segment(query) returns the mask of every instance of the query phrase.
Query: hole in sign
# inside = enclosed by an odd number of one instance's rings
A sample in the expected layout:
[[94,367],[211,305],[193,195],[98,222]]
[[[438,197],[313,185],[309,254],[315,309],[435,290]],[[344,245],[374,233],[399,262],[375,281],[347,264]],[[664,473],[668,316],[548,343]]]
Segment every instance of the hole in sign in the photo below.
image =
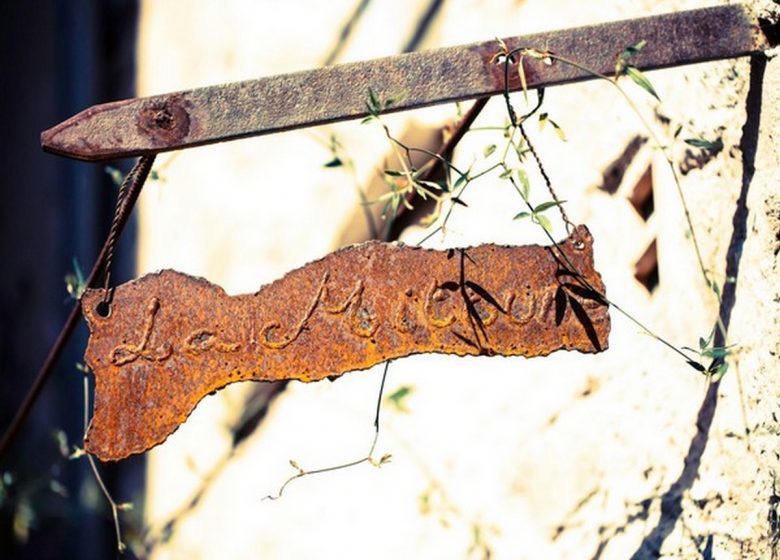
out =
[[105,301],[100,301],[95,307],[95,311],[97,315],[103,318],[108,318],[111,314],[111,306],[109,302]]

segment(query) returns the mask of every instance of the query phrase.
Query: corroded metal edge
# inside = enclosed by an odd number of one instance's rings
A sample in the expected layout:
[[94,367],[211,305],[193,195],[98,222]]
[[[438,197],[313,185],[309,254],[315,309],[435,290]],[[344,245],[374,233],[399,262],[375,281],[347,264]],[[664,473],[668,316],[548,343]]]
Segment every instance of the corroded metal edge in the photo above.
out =
[[253,294],[232,296],[205,280],[170,271],[148,275],[115,288],[109,318],[96,313],[104,293],[90,289],[83,295],[83,309],[91,332],[85,358],[96,377],[95,413],[86,440],[86,449],[102,459],[117,460],[163,442],[188,416],[203,397],[237,380],[317,380],[367,368],[387,360],[423,352],[475,355],[541,356],[560,349],[596,352],[607,348],[610,325],[603,284],[593,265],[592,237],[583,225],[573,233],[585,243],[578,251],[569,239],[555,247],[533,246],[511,247],[490,245],[444,252],[373,241],[341,250],[291,272]]

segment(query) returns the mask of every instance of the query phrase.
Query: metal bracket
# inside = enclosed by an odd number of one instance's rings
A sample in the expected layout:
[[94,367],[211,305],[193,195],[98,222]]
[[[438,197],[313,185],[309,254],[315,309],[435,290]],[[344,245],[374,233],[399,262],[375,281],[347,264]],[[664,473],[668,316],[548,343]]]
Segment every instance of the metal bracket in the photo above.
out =
[[[41,142],[45,150],[64,156],[89,161],[133,157],[368,116],[367,103],[369,87],[382,99],[394,98],[397,102],[385,112],[396,112],[438,104],[496,95],[505,91],[503,63],[496,60],[501,45],[496,40],[336,66],[93,106],[42,133]],[[524,47],[553,52],[583,65],[583,69],[558,62],[548,65],[540,60],[522,59],[528,88],[565,84],[594,78],[584,67],[608,76],[614,73],[616,55],[626,47],[644,39],[648,45],[632,61],[640,69],[649,70],[754,54],[768,49],[778,42],[778,22],[761,19],[743,5],[735,4],[516,37],[503,40],[509,49]],[[516,67],[508,89],[517,91],[521,86]]]

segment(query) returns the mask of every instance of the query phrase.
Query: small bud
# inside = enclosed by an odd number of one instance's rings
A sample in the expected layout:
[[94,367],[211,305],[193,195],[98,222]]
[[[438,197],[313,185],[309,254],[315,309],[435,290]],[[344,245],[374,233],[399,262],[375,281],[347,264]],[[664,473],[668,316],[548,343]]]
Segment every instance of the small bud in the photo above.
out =
[[86,455],[86,454],[85,450],[79,447],[75,446],[73,451],[68,457],[69,460],[74,460]]

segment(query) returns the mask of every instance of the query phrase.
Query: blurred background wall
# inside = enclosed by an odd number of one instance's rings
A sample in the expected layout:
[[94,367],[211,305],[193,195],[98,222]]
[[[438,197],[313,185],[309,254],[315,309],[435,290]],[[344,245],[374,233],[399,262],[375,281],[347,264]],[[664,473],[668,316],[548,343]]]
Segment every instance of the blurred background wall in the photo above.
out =
[[[132,0],[66,0],[33,2],[11,1],[0,4],[0,158],[2,162],[0,228],[0,424],[5,431],[74,302],[66,291],[65,276],[73,273],[76,262],[86,275],[106,235],[115,203],[116,187],[102,165],[85,165],[42,153],[39,141],[40,132],[89,105],[134,95],[138,4]],[[68,346],[54,374],[12,448],[0,465],[0,558],[106,558],[114,554],[115,540],[109,512],[85,460],[67,460],[73,444],[80,445],[83,420],[82,373],[77,369],[86,341],[86,329],[82,324]],[[138,458],[104,469],[107,482],[128,499],[143,493],[144,458]],[[117,281],[128,280],[135,272],[135,235],[132,223],[117,252],[116,269]],[[115,167],[126,171],[127,162],[109,162]]]

